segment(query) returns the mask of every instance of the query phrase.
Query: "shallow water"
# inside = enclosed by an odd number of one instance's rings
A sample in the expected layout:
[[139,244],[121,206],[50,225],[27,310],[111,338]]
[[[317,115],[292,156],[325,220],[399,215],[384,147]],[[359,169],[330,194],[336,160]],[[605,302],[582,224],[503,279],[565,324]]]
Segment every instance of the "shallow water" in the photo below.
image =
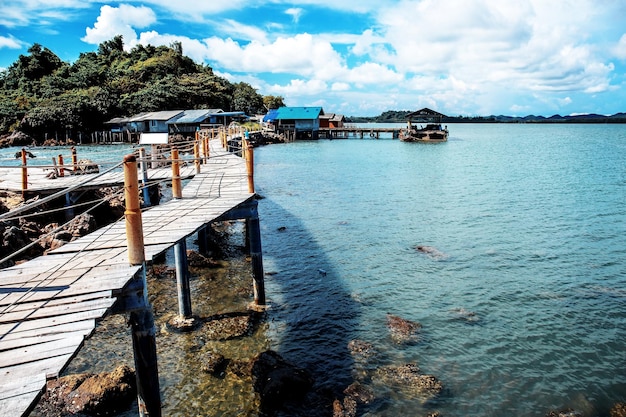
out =
[[[377,399],[368,406],[359,405],[359,415],[375,416],[422,415],[438,410],[444,416],[543,416],[550,410],[572,407],[587,416],[607,415],[614,402],[626,400],[626,264],[626,126],[620,125],[450,125],[450,141],[443,144],[407,144],[394,140],[321,140],[255,148],[255,179],[259,200],[268,309],[266,319],[252,336],[225,342],[206,342],[198,333],[176,334],[162,330],[157,337],[164,416],[257,415],[258,402],[249,381],[217,378],[198,372],[199,354],[215,348],[228,357],[246,359],[269,347],[313,373],[317,389],[341,400],[343,389],[355,380],[374,386]],[[192,291],[194,313],[207,318],[217,312],[242,311],[250,300],[250,264],[241,256],[233,256],[225,269],[193,272]],[[132,365],[131,339],[122,317],[107,318],[67,371],[107,371],[121,361]],[[371,377],[380,366],[417,363],[423,372],[435,375],[446,387],[440,398],[426,403],[398,389],[381,386]],[[150,280],[150,292],[159,328],[177,311],[174,278]],[[385,326],[388,312],[423,324],[417,343],[395,344]],[[366,363],[356,362],[346,347],[354,338],[374,344],[377,354]],[[240,225],[235,224],[231,232],[234,246],[240,244]],[[418,245],[433,248],[428,252],[415,250]],[[124,415],[136,415],[136,408]]]
[[[346,386],[357,371],[345,347],[352,338],[374,343],[380,355],[365,368],[366,374],[383,365],[417,362],[423,372],[436,375],[447,388],[437,402],[425,404],[397,393],[386,394],[364,411],[375,416],[420,415],[436,409],[446,416],[534,416],[569,406],[591,415],[606,414],[613,402],[626,400],[626,349],[622,342],[626,333],[626,233],[626,127],[619,125],[451,125],[448,144],[408,144],[393,140],[325,140],[270,146],[255,150],[257,192],[265,197],[260,204],[265,269],[277,272],[267,279],[267,292],[273,306],[269,335],[273,345],[288,358],[300,358],[331,386]],[[412,345],[395,345],[390,339],[384,320],[388,312],[422,323],[421,341]],[[417,245],[433,246],[434,254],[416,251]]]

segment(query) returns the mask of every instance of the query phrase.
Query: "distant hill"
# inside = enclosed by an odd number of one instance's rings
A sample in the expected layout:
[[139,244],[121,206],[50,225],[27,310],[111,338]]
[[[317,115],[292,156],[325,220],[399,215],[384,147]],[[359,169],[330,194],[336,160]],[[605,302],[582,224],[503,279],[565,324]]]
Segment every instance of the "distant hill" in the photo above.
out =
[[[497,115],[467,117],[469,116],[452,116],[444,117],[442,123],[626,123],[626,113],[621,112],[608,116],[596,114],[588,114],[561,116],[557,114],[549,117],[545,117],[540,115],[515,116]],[[351,116],[346,118],[346,122],[355,123],[402,123],[406,122],[406,116],[413,111],[387,111],[378,116],[366,117]]]

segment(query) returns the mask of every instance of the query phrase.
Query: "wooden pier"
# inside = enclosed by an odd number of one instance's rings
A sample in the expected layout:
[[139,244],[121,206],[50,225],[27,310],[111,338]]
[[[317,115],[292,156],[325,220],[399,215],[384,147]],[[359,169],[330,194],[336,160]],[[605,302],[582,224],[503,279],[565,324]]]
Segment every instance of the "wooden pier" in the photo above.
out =
[[[127,207],[126,218],[67,244],[46,255],[0,271],[0,416],[27,416],[45,389],[47,380],[58,376],[80,349],[85,338],[92,334],[98,321],[108,314],[129,313],[133,334],[140,415],[161,416],[153,320],[145,282],[145,264],[174,245],[177,256],[177,278],[184,282],[186,262],[185,240],[196,233],[206,240],[206,229],[213,221],[245,219],[252,261],[254,294],[257,304],[265,304],[259,220],[250,169],[252,157],[251,149],[244,151],[247,161],[224,150],[224,140],[210,140],[210,156],[201,167],[182,175],[193,177],[182,190],[182,196],[143,211]],[[139,215],[143,248],[138,262],[132,260],[134,249],[127,246],[128,218]],[[189,286],[179,285],[179,301],[189,305]],[[190,307],[180,306],[180,315],[191,316]],[[136,196],[137,190],[126,184],[126,189]]]
[[339,128],[319,128],[319,138],[336,139],[346,139],[352,137],[362,139],[368,138],[375,139],[380,139],[382,134],[390,134],[392,139],[398,139],[401,128],[385,127],[343,127]]

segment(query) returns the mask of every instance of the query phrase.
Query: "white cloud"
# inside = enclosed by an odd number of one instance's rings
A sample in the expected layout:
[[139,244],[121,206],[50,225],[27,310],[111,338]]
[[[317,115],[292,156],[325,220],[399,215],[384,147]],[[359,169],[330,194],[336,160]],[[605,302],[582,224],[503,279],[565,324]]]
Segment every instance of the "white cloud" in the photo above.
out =
[[263,43],[267,42],[267,35],[265,31],[255,26],[245,25],[237,22],[231,19],[225,19],[224,21],[215,25],[216,30],[224,36],[229,36],[237,39],[252,40],[258,41]]
[[311,35],[305,33],[289,37],[278,37],[273,43],[265,43],[254,40],[244,46],[229,38],[225,39],[214,37],[204,40],[207,47],[207,59],[218,63],[224,68],[241,72],[253,72],[260,73],[264,72],[287,73],[308,76],[315,76],[322,79],[328,79],[324,75],[341,67],[341,57],[332,47],[329,43],[318,40]]
[[626,34],[623,34],[620,39],[618,43],[614,46],[613,51],[614,56],[621,60],[626,60]]
[[81,39],[86,43],[97,44],[109,40],[118,35],[122,35],[126,46],[136,43],[137,35],[135,28],[142,28],[150,26],[156,22],[156,15],[150,8],[143,6],[138,7],[122,4],[117,8],[106,5],[101,7],[100,14],[97,19],[93,28],[86,28],[86,36]]
[[10,35],[8,36],[0,36],[0,49],[4,48],[13,49],[19,49],[25,46],[26,45],[25,43]]
[[317,96],[328,91],[328,86],[324,81],[315,79],[308,80],[294,79],[286,86],[276,85],[268,86],[268,91],[272,94],[286,96]]
[[285,11],[286,14],[291,16],[293,20],[294,23],[298,23],[301,16],[304,12],[304,9],[300,8],[290,8]]

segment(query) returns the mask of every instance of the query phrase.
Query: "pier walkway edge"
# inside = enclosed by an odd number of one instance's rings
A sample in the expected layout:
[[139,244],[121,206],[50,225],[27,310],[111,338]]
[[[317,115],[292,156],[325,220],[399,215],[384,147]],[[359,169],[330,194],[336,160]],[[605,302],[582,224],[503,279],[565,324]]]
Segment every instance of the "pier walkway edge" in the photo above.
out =
[[[67,244],[45,255],[0,271],[0,416],[28,416],[45,389],[47,380],[58,377],[80,349],[84,340],[92,334],[98,321],[108,314],[131,313],[146,309],[145,265],[130,265],[126,234],[127,221],[121,220]],[[149,262],[156,256],[174,246],[177,256],[186,256],[185,240],[195,233],[206,238],[206,229],[213,221],[243,219],[250,242],[255,300],[259,304],[265,303],[259,221],[254,191],[250,189],[250,169],[252,153],[245,159],[225,151],[219,140],[212,139],[205,142],[210,148],[210,157],[182,190],[182,198],[176,198],[141,212],[145,260]],[[185,281],[186,259],[177,260],[177,279]],[[191,311],[181,307],[180,315],[190,315]],[[143,388],[138,369],[138,391]],[[179,294],[179,301],[190,295]],[[138,353],[135,346],[136,366]],[[152,415],[160,415],[160,409]],[[143,381],[149,385],[155,382]]]

